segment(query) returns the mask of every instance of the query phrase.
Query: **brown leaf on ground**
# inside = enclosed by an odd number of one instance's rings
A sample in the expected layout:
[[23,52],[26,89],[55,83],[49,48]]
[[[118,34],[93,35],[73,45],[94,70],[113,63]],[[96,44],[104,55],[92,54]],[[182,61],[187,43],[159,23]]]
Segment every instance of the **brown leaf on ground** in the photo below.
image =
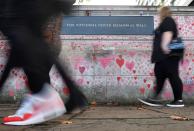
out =
[[144,110],[146,108],[141,105],[138,105],[137,108],[137,110]]
[[66,120],[61,122],[63,123],[61,124],[72,124],[74,122]]
[[145,109],[141,107],[137,107],[137,110],[143,110]]
[[92,107],[93,106],[96,106],[97,105],[96,101],[94,101],[90,103]]
[[185,121],[188,121],[189,119],[189,118],[175,115],[169,117],[173,120]]

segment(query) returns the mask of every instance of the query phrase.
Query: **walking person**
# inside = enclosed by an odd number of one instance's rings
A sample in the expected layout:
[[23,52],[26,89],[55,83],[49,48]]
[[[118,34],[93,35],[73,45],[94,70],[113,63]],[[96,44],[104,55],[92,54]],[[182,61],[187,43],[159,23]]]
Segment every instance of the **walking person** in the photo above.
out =
[[156,79],[156,87],[154,93],[146,99],[144,100],[140,99],[141,102],[150,106],[160,106],[162,105],[159,100],[159,96],[161,93],[163,89],[165,81],[168,78],[170,82],[173,92],[174,96],[174,100],[170,103],[165,106],[172,107],[184,107],[184,105],[182,97],[183,89],[183,85],[181,80],[179,76],[179,62],[183,58],[177,55],[171,55],[172,51],[169,48],[169,44],[173,41],[171,40],[177,39],[178,35],[177,25],[171,15],[172,14],[169,7],[162,7],[160,11],[160,23],[159,27],[155,30],[155,35],[153,43],[153,48],[151,61],[155,64],[154,71]]
[[[44,37],[43,30],[44,25],[48,22],[49,18],[62,12],[67,13],[69,12],[74,2],[70,0],[8,0],[4,1],[0,1],[0,29],[7,38],[9,40],[9,44],[11,48],[9,57],[5,69],[1,77],[0,90],[7,78],[11,69],[15,67],[19,67],[23,69],[28,79],[28,82],[31,95],[27,95],[24,99],[20,107],[14,115],[8,116],[3,119],[4,124],[11,125],[28,125],[41,123],[57,117],[62,115],[66,112],[70,112],[77,107],[85,106],[87,103],[85,96],[79,91],[78,87],[71,79],[68,75],[66,71],[62,68],[61,64],[56,55],[53,51]],[[58,93],[51,87],[50,82],[49,73],[51,68],[53,64],[55,65],[69,89],[70,94],[69,96],[69,100],[64,104]]]

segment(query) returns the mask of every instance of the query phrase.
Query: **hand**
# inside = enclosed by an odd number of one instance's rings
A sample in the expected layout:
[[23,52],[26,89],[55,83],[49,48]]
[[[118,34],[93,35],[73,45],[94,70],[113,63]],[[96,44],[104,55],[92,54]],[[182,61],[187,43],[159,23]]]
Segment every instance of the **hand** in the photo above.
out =
[[167,47],[169,46],[162,46],[162,50],[164,54],[168,54],[172,51]]

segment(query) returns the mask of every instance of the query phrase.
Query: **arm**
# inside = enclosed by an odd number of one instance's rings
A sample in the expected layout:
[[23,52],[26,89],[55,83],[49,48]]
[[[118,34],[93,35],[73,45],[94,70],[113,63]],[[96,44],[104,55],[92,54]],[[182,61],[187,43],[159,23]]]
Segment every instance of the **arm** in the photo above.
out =
[[165,32],[164,32],[162,36],[161,46],[162,50],[165,54],[169,54],[170,52],[169,48],[168,47],[168,46],[171,41],[173,36],[173,32],[169,31]]

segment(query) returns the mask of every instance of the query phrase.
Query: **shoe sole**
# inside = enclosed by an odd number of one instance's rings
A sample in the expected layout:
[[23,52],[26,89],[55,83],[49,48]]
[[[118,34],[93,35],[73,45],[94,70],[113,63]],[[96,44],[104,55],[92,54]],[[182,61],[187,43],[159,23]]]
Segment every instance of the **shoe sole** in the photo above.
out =
[[149,106],[156,107],[160,107],[164,105],[158,104],[153,104],[145,101],[139,98],[138,99],[139,101],[144,104]]
[[47,112],[44,114],[35,115],[35,116],[25,121],[9,122],[3,124],[7,125],[22,126],[28,125],[39,124],[43,122],[45,122],[52,119],[56,118],[63,115],[66,111],[65,107],[64,109],[61,109],[53,111]]
[[180,108],[185,106],[183,105],[171,105],[167,104],[166,106],[168,107],[175,108]]
[[[28,125],[39,124],[58,117],[61,116],[67,111],[65,106],[64,105],[62,100],[58,93],[54,89],[50,88],[51,91],[49,91],[53,94],[53,98],[50,100],[48,98],[48,101],[50,101],[54,98],[56,101],[53,101],[56,105],[51,105],[53,106],[48,108],[54,108],[48,111],[41,110],[34,114],[34,116],[33,116],[27,120],[23,121],[6,122],[3,124],[8,125],[12,125],[19,126],[19,125],[23,126]],[[42,105],[43,107],[46,105]],[[61,106],[58,106],[59,105]]]

